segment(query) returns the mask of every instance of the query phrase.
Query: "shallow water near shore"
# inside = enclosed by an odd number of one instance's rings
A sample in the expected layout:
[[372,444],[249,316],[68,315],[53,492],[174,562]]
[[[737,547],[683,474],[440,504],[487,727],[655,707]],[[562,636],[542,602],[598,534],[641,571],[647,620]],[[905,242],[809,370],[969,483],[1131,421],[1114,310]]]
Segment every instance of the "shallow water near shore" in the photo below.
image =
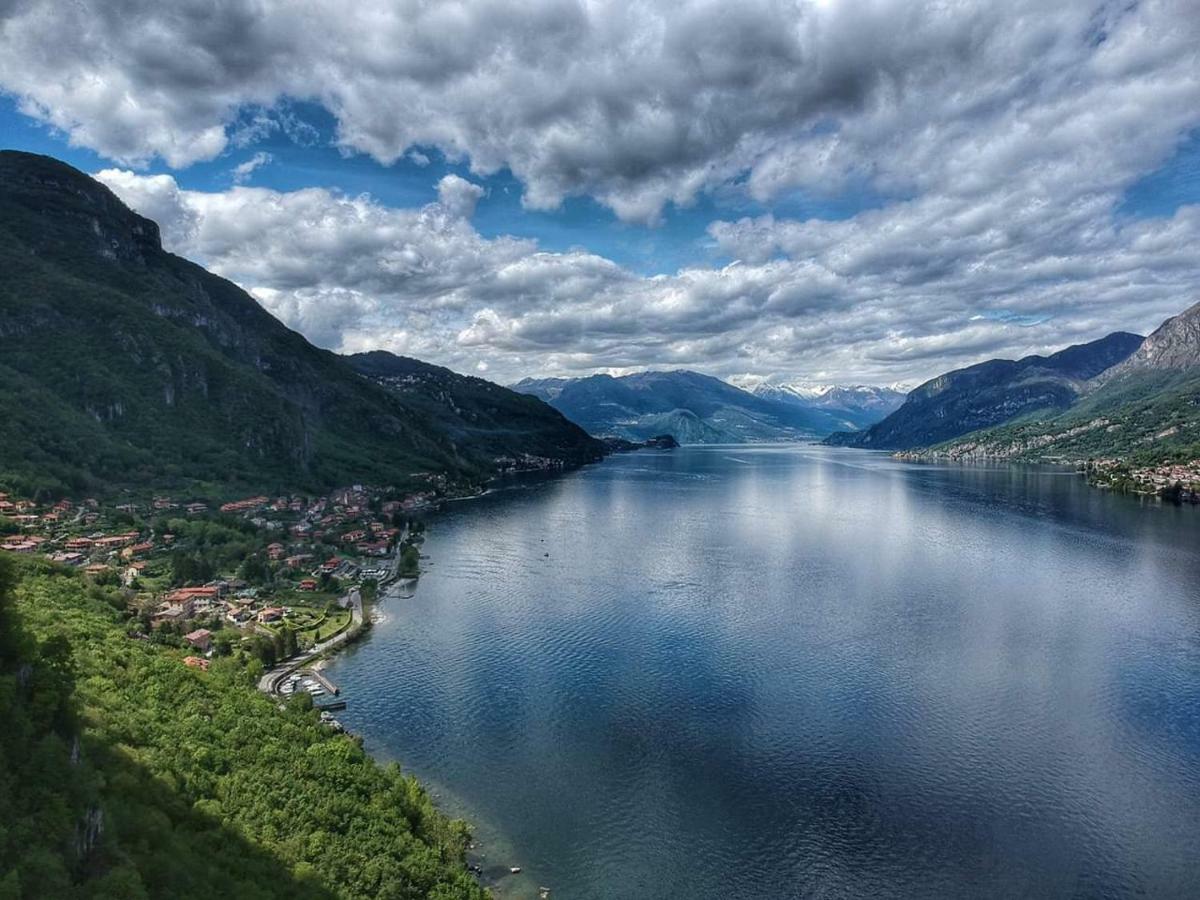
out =
[[393,759],[440,791],[447,810],[478,822],[489,866],[522,865],[522,876],[500,879],[498,894],[530,897],[544,884],[553,898],[1033,896],[1188,897],[1200,889],[1200,512],[1162,506],[1092,490],[1073,473],[1034,467],[916,465],[869,453],[813,447],[738,446],[626,454],[564,476],[448,506],[428,523],[423,577],[411,599],[389,598],[373,632],[326,669],[350,703],[339,718],[381,758]]

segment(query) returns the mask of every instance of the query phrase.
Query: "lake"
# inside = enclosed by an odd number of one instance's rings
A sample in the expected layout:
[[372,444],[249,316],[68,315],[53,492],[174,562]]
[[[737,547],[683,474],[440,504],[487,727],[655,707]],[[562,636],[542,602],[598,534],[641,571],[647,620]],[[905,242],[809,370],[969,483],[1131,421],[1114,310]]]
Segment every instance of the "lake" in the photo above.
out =
[[372,635],[329,667],[350,703],[340,718],[378,758],[398,761],[436,792],[444,809],[473,821],[489,873],[524,868],[496,885],[501,896],[535,896],[544,884],[553,898],[1184,897],[1200,895],[1200,512],[1104,494],[1070,472],[1034,467],[917,465],[866,452],[803,446],[737,446],[626,454],[557,478],[457,503],[430,517],[424,573],[412,598],[388,597]]

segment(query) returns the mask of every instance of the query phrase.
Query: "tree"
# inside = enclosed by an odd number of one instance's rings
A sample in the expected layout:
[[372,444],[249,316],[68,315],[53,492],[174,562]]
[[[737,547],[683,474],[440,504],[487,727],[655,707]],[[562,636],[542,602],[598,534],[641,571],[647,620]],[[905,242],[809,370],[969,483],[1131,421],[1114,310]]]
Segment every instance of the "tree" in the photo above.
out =
[[268,580],[270,573],[266,564],[259,555],[255,554],[246,557],[240,566],[238,571],[239,577],[252,584],[260,584]]

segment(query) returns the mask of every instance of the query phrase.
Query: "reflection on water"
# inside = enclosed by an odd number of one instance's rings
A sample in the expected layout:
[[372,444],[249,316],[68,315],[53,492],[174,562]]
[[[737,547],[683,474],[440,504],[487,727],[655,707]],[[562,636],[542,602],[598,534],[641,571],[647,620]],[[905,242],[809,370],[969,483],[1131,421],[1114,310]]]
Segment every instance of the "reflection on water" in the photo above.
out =
[[370,639],[331,667],[351,702],[342,718],[376,752],[445,790],[455,811],[483,823],[490,863],[525,867],[517,891],[548,885],[556,898],[1032,896],[1196,896],[1200,873],[1200,517],[1195,510],[1148,505],[1094,491],[1070,473],[1035,468],[914,466],[873,454],[808,447],[717,447],[621,456],[559,479],[453,506],[430,523],[427,570],[414,597],[393,603]]

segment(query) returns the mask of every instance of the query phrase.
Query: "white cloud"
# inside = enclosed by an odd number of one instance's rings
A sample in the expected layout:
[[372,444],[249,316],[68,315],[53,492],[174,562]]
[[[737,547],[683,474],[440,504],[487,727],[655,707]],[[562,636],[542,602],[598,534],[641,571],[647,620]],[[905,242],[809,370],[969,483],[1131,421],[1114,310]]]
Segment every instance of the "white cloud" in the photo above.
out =
[[478,185],[453,174],[448,174],[441,179],[437,186],[439,201],[440,205],[452,215],[462,218],[469,218],[473,215],[477,201],[484,195],[484,189]]
[[[633,4],[618,0],[540,0],[515,6],[486,0],[431,5],[412,0],[362,0],[349,16],[336,4],[263,0],[153,2],[149,0],[85,0],[64,4],[14,0],[0,28],[0,86],[19,97],[25,109],[114,160],[137,164],[157,154],[176,167],[212,157],[251,134],[284,126],[268,110],[292,97],[317,100],[336,117],[340,144],[390,163],[419,146],[436,149],[486,175],[506,165],[524,182],[526,204],[546,209],[572,194],[590,194],[630,221],[654,221],[665,203],[689,204],[699,193],[748,173],[747,189],[762,200],[797,187],[815,192],[862,180],[885,192],[975,191],[1019,171],[1037,184],[1042,164],[1083,167],[1099,156],[1103,171],[1120,180],[1167,154],[1182,128],[1196,125],[1200,98],[1200,9],[1195,0],[1124,2],[1014,0],[1005,4],[892,1],[817,3],[806,0],[678,0]],[[250,123],[232,127],[246,108],[260,110]]]
[[[11,0],[0,14],[0,83],[28,112],[127,166],[159,156],[176,168],[282,132],[302,144],[314,139],[290,110],[292,100],[316,101],[333,115],[342,149],[421,165],[434,151],[482,176],[507,166],[523,184],[525,205],[545,209],[574,194],[593,197],[630,222],[655,222],[667,203],[690,204],[704,193],[762,204],[765,214],[710,223],[709,236],[737,265],[645,278],[586,250],[550,254],[528,239],[481,237],[470,221],[484,188],[454,174],[439,181],[437,203],[405,211],[315,188],[285,194],[238,184],[221,194],[182,191],[173,178],[110,169],[101,176],[135,207],[161,222],[168,243],[252,289],[274,312],[326,345],[353,349],[382,345],[469,370],[483,360],[494,377],[685,364],[721,374],[777,372],[807,380],[912,381],[983,357],[1049,350],[1117,328],[1143,330],[1197,299],[1200,209],[1185,205],[1169,218],[1135,219],[1117,213],[1126,188],[1161,164],[1200,123],[1200,1],[1018,0],[1003,4],[870,0],[864,2],[543,0],[515,5],[482,0],[445,4],[363,0],[349,17],[334,4],[277,0],[48,2]],[[877,206],[842,221],[785,217],[786,200],[843,198],[867,191]]]
[[247,288],[273,313],[323,346],[349,351],[383,347],[468,371],[485,364],[491,377],[509,381],[530,373],[574,373],[679,366],[730,375],[779,373],[814,382],[914,383],[953,366],[992,356],[1044,352],[1119,328],[1146,329],[1190,303],[1200,276],[1200,206],[1185,207],[1168,220],[1148,220],[1085,235],[1010,207],[1010,224],[1052,252],[1040,257],[1022,242],[963,223],[965,214],[941,203],[915,201],[840,222],[780,222],[764,219],[719,224],[712,230],[719,241],[740,253],[767,244],[787,255],[710,268],[687,268],[672,276],[642,277],[605,258],[582,251],[547,253],[530,240],[481,237],[467,218],[480,189],[462,178],[443,179],[438,202],[416,209],[388,209],[367,196],[350,197],[315,188],[286,193],[244,186],[215,194],[180,190],[173,178],[106,169],[97,176],[137,209],[160,220],[169,249],[197,259]]
[[244,184],[250,177],[254,171],[271,162],[273,158],[271,153],[260,151],[247,160],[235,166],[231,173],[234,184]]

